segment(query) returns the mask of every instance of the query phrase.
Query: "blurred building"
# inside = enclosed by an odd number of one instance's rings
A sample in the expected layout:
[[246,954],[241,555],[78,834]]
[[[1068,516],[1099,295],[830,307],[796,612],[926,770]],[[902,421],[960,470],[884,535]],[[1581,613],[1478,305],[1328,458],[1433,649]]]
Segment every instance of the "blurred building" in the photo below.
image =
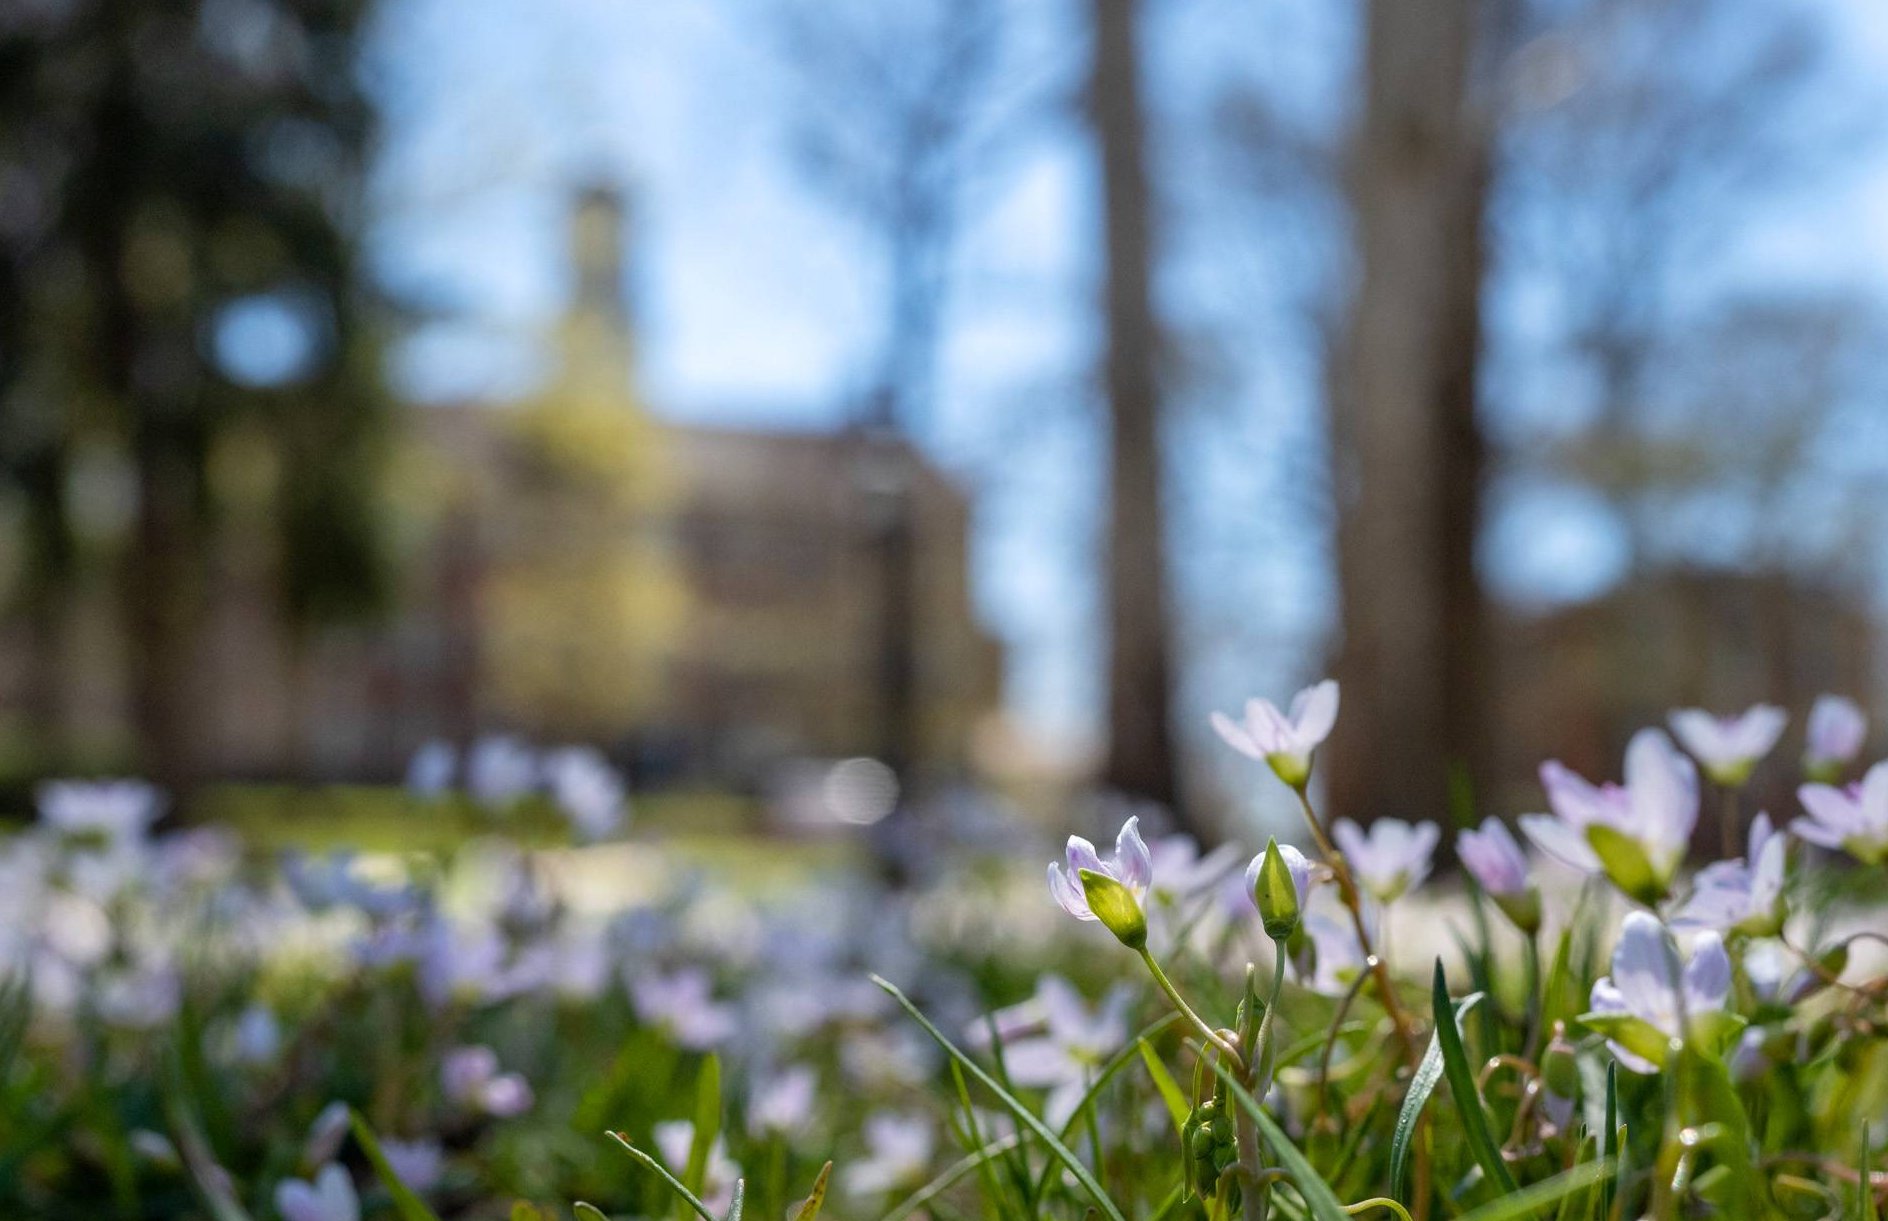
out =
[[968,502],[963,492],[903,440],[860,429],[793,433],[679,426],[652,416],[634,389],[634,330],[623,292],[624,204],[612,190],[582,194],[571,234],[577,289],[557,335],[558,371],[528,402],[415,409],[398,480],[401,599],[394,621],[312,642],[294,668],[260,599],[233,595],[217,609],[220,664],[211,678],[203,770],[213,774],[392,775],[421,741],[505,730],[547,741],[595,741],[641,761],[643,777],[756,782],[785,760],[870,755],[940,778],[963,773],[976,726],[999,708],[1002,654],[973,614],[968,584]]

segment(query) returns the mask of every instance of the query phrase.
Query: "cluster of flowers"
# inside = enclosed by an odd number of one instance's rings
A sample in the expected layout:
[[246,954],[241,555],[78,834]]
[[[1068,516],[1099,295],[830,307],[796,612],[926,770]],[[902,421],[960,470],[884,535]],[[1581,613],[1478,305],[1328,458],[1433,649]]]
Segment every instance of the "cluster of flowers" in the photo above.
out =
[[427,801],[443,798],[461,783],[467,796],[483,809],[503,814],[534,795],[547,795],[582,840],[599,841],[620,831],[629,815],[627,787],[621,775],[594,746],[567,746],[540,752],[510,735],[490,735],[477,739],[462,755],[449,741],[428,741],[412,756],[407,773],[407,791]]

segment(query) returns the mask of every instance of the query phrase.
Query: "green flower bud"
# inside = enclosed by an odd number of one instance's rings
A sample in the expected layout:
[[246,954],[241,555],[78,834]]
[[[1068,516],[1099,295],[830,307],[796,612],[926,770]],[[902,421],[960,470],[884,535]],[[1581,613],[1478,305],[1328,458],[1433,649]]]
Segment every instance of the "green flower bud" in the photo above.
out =
[[1542,905],[1538,889],[1531,886],[1524,891],[1511,894],[1499,894],[1491,896],[1496,905],[1521,932],[1532,936],[1540,930],[1542,919]]
[[1127,885],[1108,875],[1083,868],[1078,874],[1090,912],[1129,949],[1139,950],[1145,947],[1147,938],[1146,918],[1139,901]]
[[1254,884],[1254,899],[1260,913],[1266,934],[1275,941],[1286,941],[1296,932],[1301,918],[1298,884],[1274,837],[1269,842],[1261,860]]

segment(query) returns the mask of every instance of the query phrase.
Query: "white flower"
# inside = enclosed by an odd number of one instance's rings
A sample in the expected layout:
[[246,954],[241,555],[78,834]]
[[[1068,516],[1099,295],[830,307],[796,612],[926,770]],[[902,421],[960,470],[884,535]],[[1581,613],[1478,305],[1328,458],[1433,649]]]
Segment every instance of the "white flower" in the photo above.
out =
[[1014,1037],[1004,1034],[1004,1063],[1011,1080],[1019,1086],[1049,1090],[1044,1112],[1052,1125],[1061,1126],[1072,1116],[1095,1070],[1127,1040],[1126,1010],[1131,998],[1127,992],[1116,990],[1100,1005],[1091,1009],[1072,985],[1057,975],[1047,974],[1039,978],[1034,998],[1020,1009],[1036,1020],[1018,1029],[1015,1010],[1009,1018],[997,1014],[999,1033],[1008,1025]]
[[[1607,872],[1635,898],[1648,902],[1663,894],[1683,860],[1700,810],[1696,768],[1659,730],[1645,729],[1634,735],[1626,752],[1624,785],[1594,786],[1555,761],[1542,765],[1541,776],[1553,815],[1524,814],[1519,821],[1524,833],[1543,851],[1574,867],[1593,872]],[[1603,861],[1595,842],[1606,842],[1607,833],[1615,833],[1643,854],[1646,879],[1629,878],[1613,871],[1613,861]]]
[[[1313,864],[1302,852],[1292,845],[1278,844],[1278,850],[1292,879],[1300,912],[1305,908],[1313,881]],[[1257,910],[1255,896],[1261,877],[1266,854],[1262,852],[1253,857],[1243,874],[1243,891],[1248,909]]]
[[1753,768],[1774,746],[1788,722],[1788,714],[1782,709],[1771,705],[1759,704],[1734,717],[1718,717],[1699,709],[1687,709],[1673,712],[1669,718],[1672,729],[1685,748],[1695,757],[1712,781],[1726,787],[1739,787],[1747,781]]
[[1342,818],[1332,827],[1333,837],[1361,886],[1381,903],[1390,903],[1423,881],[1431,871],[1433,851],[1439,840],[1439,828],[1431,821],[1413,825],[1396,819],[1379,819],[1371,824],[1367,833],[1350,820]]
[[[741,1177],[741,1168],[728,1157],[725,1140],[718,1134],[709,1150],[700,1196],[701,1200],[716,1214],[724,1214],[731,1208],[736,1181]],[[688,1165],[695,1138],[695,1126],[688,1119],[656,1123],[652,1130],[657,1148],[668,1167],[679,1176],[683,1168]]]
[[1503,822],[1493,817],[1484,818],[1479,830],[1463,830],[1456,839],[1457,855],[1482,888],[1491,896],[1521,895],[1532,887],[1529,863],[1519,844]]
[[1150,843],[1151,879],[1148,893],[1161,903],[1177,904],[1205,892],[1221,881],[1231,870],[1239,853],[1237,845],[1223,844],[1203,856],[1196,841],[1185,833],[1162,836]]
[[812,1118],[817,1089],[817,1078],[813,1068],[803,1065],[794,1065],[760,1083],[755,1089],[748,1111],[748,1124],[750,1131],[758,1135],[771,1133],[792,1134],[803,1129]]
[[[1696,1027],[1701,1017],[1724,1011],[1731,987],[1732,968],[1721,939],[1715,932],[1705,932],[1696,941],[1689,961],[1679,970],[1678,955],[1664,926],[1647,912],[1635,911],[1627,916],[1611,961],[1611,974],[1593,984],[1590,1002],[1594,1015],[1628,1017],[1656,1034],[1649,1040],[1633,1033],[1635,1027],[1628,1023],[1609,1030],[1609,1046],[1622,1065],[1641,1074],[1658,1071],[1653,1055],[1662,1055],[1657,1036],[1667,1040],[1682,1038],[1681,1013]],[[1621,1038],[1634,1038],[1634,1048],[1622,1045]]]
[[1748,855],[1742,860],[1719,861],[1700,871],[1694,880],[1694,890],[1672,922],[1676,928],[1708,928],[1723,932],[1737,931],[1759,935],[1774,934],[1781,926],[1784,915],[1782,897],[1786,860],[1787,837],[1775,831],[1768,813],[1759,813],[1751,825]]
[[582,839],[592,841],[603,839],[622,826],[626,807],[626,790],[622,778],[599,751],[588,747],[567,747],[551,753],[545,760],[544,772],[553,800]]
[[397,1178],[413,1192],[424,1194],[437,1185],[443,1173],[444,1155],[439,1142],[429,1140],[405,1140],[383,1137],[380,1141],[381,1150]]
[[253,1066],[267,1064],[273,1061],[280,1050],[281,1042],[280,1026],[273,1012],[264,1004],[253,1003],[244,1009],[237,1019],[232,1032],[231,1046],[235,1057],[240,1063]]
[[43,783],[37,791],[37,807],[42,822],[67,837],[113,843],[128,840],[142,840],[159,815],[162,803],[157,789],[143,781],[125,780],[92,782],[58,781]]
[[1878,864],[1888,859],[1888,761],[1872,766],[1860,783],[1842,789],[1823,784],[1804,785],[1797,793],[1809,817],[1792,820],[1790,830],[1802,840],[1829,848],[1845,851],[1867,864]]
[[1304,963],[1296,964],[1301,981],[1313,990],[1328,995],[1338,995],[1347,991],[1365,965],[1365,959],[1352,923],[1324,911],[1313,910],[1304,916],[1303,928],[1310,941],[1313,960],[1308,979]]
[[[1114,858],[1103,863],[1091,842],[1080,836],[1069,836],[1066,847],[1066,874],[1058,863],[1048,865],[1048,883],[1053,897],[1065,911],[1083,921],[1100,921],[1124,941],[1131,941],[1135,935],[1145,939],[1145,920],[1142,902],[1152,881],[1152,857],[1138,830],[1138,817],[1129,817],[1118,834]],[[1097,913],[1092,900],[1097,897],[1106,901],[1105,909]]]
[[517,739],[502,735],[483,737],[474,744],[467,759],[465,783],[470,794],[480,804],[493,809],[507,808],[537,788],[539,777],[538,760],[530,748]]
[[302,1160],[307,1165],[319,1165],[333,1160],[338,1153],[350,1128],[350,1112],[346,1103],[336,1100],[326,1105],[316,1116],[303,1143]]
[[351,1180],[343,1167],[331,1163],[322,1167],[312,1183],[297,1179],[287,1179],[278,1184],[275,1193],[276,1208],[284,1221],[360,1221],[360,1203]]
[[1818,697],[1813,705],[1808,719],[1805,767],[1813,779],[1828,782],[1839,776],[1841,769],[1853,760],[1861,750],[1867,735],[1867,717],[1855,701],[1842,696],[1825,694]]
[[1334,728],[1339,706],[1339,690],[1337,682],[1328,679],[1296,693],[1287,716],[1268,700],[1256,698],[1247,701],[1243,722],[1236,722],[1218,711],[1211,715],[1211,724],[1220,737],[1241,754],[1267,762],[1285,783],[1300,788],[1309,779],[1313,754]]
[[449,1100],[481,1110],[497,1118],[511,1118],[523,1113],[533,1105],[534,1097],[528,1082],[516,1072],[500,1073],[496,1054],[489,1046],[475,1045],[451,1049],[442,1057],[441,1076],[443,1089]]
[[922,1180],[930,1163],[934,1146],[934,1137],[930,1123],[919,1117],[879,1113],[866,1118],[864,1130],[868,1156],[849,1163],[842,1176],[845,1189],[849,1195],[878,1195]]
[[456,749],[446,741],[435,739],[428,741],[418,748],[409,761],[405,781],[407,791],[415,797],[426,800],[436,799],[444,795],[451,787],[458,762]]
[[699,968],[686,968],[670,974],[641,974],[628,981],[631,997],[638,1016],[643,1022],[665,1029],[681,1045],[692,1050],[704,1050],[731,1039],[738,1031],[738,1020],[733,1007],[712,1001],[712,983],[707,972]]

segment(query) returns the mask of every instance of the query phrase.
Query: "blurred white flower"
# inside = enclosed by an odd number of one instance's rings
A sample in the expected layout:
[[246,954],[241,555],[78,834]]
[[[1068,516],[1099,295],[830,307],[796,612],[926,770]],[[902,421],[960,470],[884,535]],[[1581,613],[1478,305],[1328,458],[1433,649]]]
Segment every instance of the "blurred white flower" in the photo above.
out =
[[1349,988],[1365,965],[1365,958],[1349,918],[1339,918],[1328,911],[1312,910],[1304,918],[1303,928],[1309,940],[1310,964],[1301,961],[1295,964],[1300,980],[1313,990],[1328,995],[1339,995]]
[[270,1007],[260,1003],[252,1003],[246,1007],[238,1017],[231,1033],[231,1049],[236,1060],[240,1063],[252,1066],[266,1065],[274,1061],[280,1050],[281,1042],[280,1024]]
[[867,1118],[864,1125],[867,1156],[850,1162],[843,1172],[843,1183],[847,1194],[858,1196],[878,1195],[922,1181],[931,1161],[935,1142],[931,1124],[921,1117],[879,1113]]
[[629,982],[631,998],[638,1016],[643,1022],[663,1028],[683,1047],[696,1051],[711,1048],[731,1038],[739,1029],[734,1007],[712,1000],[712,983],[707,971],[697,968],[685,968],[670,974],[646,973],[635,975]]
[[1044,1112],[1052,1124],[1059,1126],[1072,1116],[1096,1070],[1127,1040],[1126,1012],[1132,995],[1124,989],[1113,990],[1102,1004],[1091,1009],[1072,985],[1057,975],[1045,974],[1039,980],[1029,1010],[1040,1018],[1032,1025],[1018,1028],[1014,1019],[999,1019],[998,1030],[1008,1023],[1017,1034],[1004,1040],[1004,1065],[1011,1080],[1019,1086],[1049,1090]]
[[1184,833],[1159,837],[1149,844],[1151,879],[1148,893],[1159,903],[1178,904],[1212,889],[1235,869],[1240,850],[1236,844],[1222,844],[1209,853],[1201,855],[1197,841]]
[[[700,1196],[701,1200],[715,1213],[722,1214],[731,1208],[736,1181],[741,1177],[740,1167],[729,1158],[724,1139],[718,1134],[709,1150]],[[657,1148],[667,1166],[678,1175],[689,1163],[695,1137],[695,1126],[690,1120],[675,1120],[654,1124],[652,1131]]]
[[1771,935],[1780,929],[1784,920],[1783,893],[1787,844],[1785,835],[1775,831],[1768,813],[1759,813],[1750,825],[1748,856],[1741,860],[1719,861],[1704,868],[1695,876],[1691,895],[1672,921],[1675,928],[1711,928],[1723,933],[1734,931],[1756,935]]
[[295,1179],[285,1180],[278,1184],[275,1193],[275,1206],[284,1221],[360,1221],[360,1203],[353,1184],[347,1172],[341,1166],[330,1163],[322,1167],[311,1182]]
[[1697,760],[1709,778],[1725,787],[1741,787],[1748,779],[1754,767],[1775,745],[1788,722],[1788,715],[1782,708],[1760,703],[1733,717],[1719,717],[1699,709],[1683,709],[1670,714],[1670,724],[1679,741]]
[[[1633,736],[1626,753],[1624,785],[1594,786],[1554,760],[1543,765],[1540,773],[1553,815],[1527,814],[1519,819],[1523,831],[1541,850],[1571,866],[1591,872],[1605,872],[1634,898],[1647,903],[1662,897],[1683,860],[1700,810],[1696,767],[1659,730],[1646,728]],[[1616,859],[1621,843],[1641,854],[1645,877],[1639,879]],[[1597,846],[1602,842],[1615,860],[1605,862]]]
[[1797,791],[1808,817],[1793,820],[1789,829],[1801,839],[1817,845],[1846,852],[1867,864],[1879,864],[1888,859],[1888,761],[1873,765],[1860,783],[1841,788],[1823,784],[1804,785]]
[[348,1133],[350,1125],[350,1111],[347,1103],[337,1100],[329,1103],[317,1114],[304,1141],[301,1157],[304,1165],[315,1166],[331,1161],[338,1153]]
[[1413,824],[1384,817],[1373,822],[1366,832],[1350,819],[1339,819],[1332,829],[1333,837],[1362,888],[1383,904],[1389,904],[1422,882],[1430,874],[1433,852],[1441,834],[1435,822]]
[[[1667,1038],[1681,1038],[1681,1012],[1695,1025],[1702,1016],[1724,1010],[1731,989],[1732,969],[1721,938],[1712,931],[1698,937],[1689,960],[1679,969],[1679,956],[1665,927],[1652,915],[1638,910],[1628,915],[1612,957],[1611,974],[1594,983],[1589,1004],[1595,1014],[1629,1016]],[[1647,1044],[1633,1050],[1612,1037],[1607,1043],[1622,1066],[1642,1074],[1658,1071]]]
[[430,1140],[405,1140],[383,1137],[379,1142],[385,1158],[401,1182],[414,1192],[424,1194],[437,1185],[443,1172],[444,1154],[439,1142]]
[[505,809],[532,792],[538,785],[540,771],[538,761],[533,751],[518,739],[503,735],[491,735],[479,739],[473,746],[467,759],[465,783],[469,793],[480,804],[492,809]]
[[489,1046],[473,1045],[451,1049],[442,1057],[441,1074],[442,1086],[448,1099],[500,1118],[514,1117],[530,1109],[535,1100],[528,1082],[520,1074],[513,1072],[500,1073],[497,1055]]
[[68,838],[105,843],[143,839],[161,811],[162,803],[158,790],[146,782],[131,780],[111,781],[52,781],[41,785],[37,792],[37,806],[42,823]]
[[1838,779],[1843,769],[1861,752],[1867,734],[1867,719],[1857,702],[1842,696],[1823,694],[1814,702],[1808,719],[1804,765],[1810,779],[1827,783]]
[[1463,830],[1457,835],[1456,848],[1458,856],[1480,886],[1491,896],[1516,895],[1527,892],[1532,885],[1528,860],[1507,826],[1498,819],[1489,817],[1484,819],[1479,830]]
[[451,787],[458,762],[456,749],[446,741],[435,739],[426,742],[416,750],[409,762],[405,779],[406,790],[414,796],[426,800],[436,799],[444,795]]
[[755,1134],[791,1134],[802,1130],[811,1119],[816,1098],[817,1077],[811,1066],[793,1065],[761,1081],[755,1089],[748,1111],[748,1127]]
[[624,821],[627,802],[625,785],[621,776],[596,749],[585,747],[568,747],[553,752],[545,759],[544,772],[553,800],[568,819],[580,838],[587,841],[600,840],[617,831]]

